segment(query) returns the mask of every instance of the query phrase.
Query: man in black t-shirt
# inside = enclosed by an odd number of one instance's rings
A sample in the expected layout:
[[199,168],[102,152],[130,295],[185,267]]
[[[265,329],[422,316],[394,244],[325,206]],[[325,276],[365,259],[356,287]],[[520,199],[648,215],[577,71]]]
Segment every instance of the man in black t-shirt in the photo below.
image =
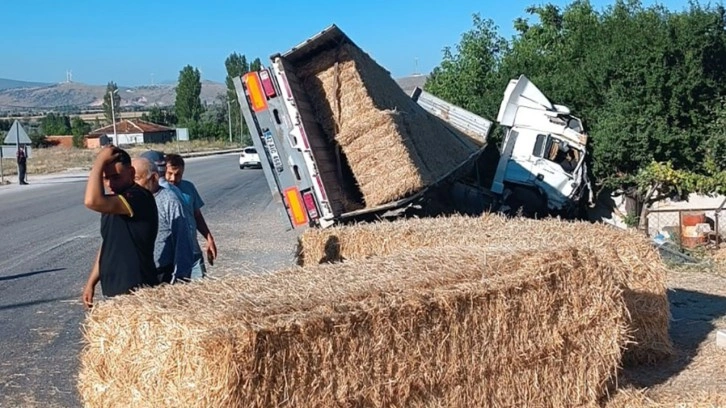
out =
[[[101,213],[101,228],[102,242],[82,296],[83,303],[88,308],[92,307],[96,284],[100,281],[103,295],[109,297],[128,293],[142,286],[154,286],[159,284],[154,261],[154,245],[158,229],[158,215],[155,200],[151,193],[134,182],[135,173],[128,153],[114,146],[109,146],[101,149],[90,172],[85,193],[84,203],[87,208]],[[104,186],[114,193],[106,196]]]

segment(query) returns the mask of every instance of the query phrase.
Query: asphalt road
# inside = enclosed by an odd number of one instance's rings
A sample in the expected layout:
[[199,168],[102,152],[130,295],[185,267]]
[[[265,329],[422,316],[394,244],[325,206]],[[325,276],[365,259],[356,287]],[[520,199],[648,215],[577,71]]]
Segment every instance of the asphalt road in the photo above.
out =
[[[85,315],[80,297],[91,263],[100,243],[100,216],[82,206],[86,178],[85,174],[69,174],[63,177],[47,177],[29,176],[30,186],[0,186],[0,407],[52,406],[71,407],[80,406],[76,388],[78,356],[82,346],[81,324]],[[238,170],[237,153],[216,156],[188,159],[185,177],[196,184],[206,204],[202,210],[217,242],[219,257],[209,274],[244,273],[272,270],[291,265],[295,235],[287,230],[277,206],[273,204],[262,170]]]

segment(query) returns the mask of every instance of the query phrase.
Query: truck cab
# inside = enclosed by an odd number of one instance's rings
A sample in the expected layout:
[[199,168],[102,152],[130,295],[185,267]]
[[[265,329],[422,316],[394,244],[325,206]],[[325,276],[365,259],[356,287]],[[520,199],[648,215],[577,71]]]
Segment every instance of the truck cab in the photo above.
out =
[[580,119],[571,115],[569,108],[551,103],[547,97],[523,75],[508,84],[497,117],[497,122],[506,129],[499,163],[491,191],[505,198],[504,203],[513,202],[517,204],[523,202],[532,207],[539,207],[544,212],[569,215],[576,211],[580,202],[589,191],[589,183],[586,164],[586,153],[587,137]]

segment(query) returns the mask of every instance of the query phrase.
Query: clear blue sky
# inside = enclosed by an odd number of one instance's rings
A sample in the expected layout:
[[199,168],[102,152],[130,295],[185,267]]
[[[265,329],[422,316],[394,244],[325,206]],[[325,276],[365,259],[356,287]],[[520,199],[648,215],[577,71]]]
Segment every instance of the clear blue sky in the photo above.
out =
[[[0,56],[0,78],[47,82],[62,82],[67,70],[72,70],[74,81],[92,84],[103,84],[112,80],[121,85],[140,85],[176,79],[181,68],[187,64],[201,69],[203,79],[223,81],[225,77],[224,60],[232,52],[244,53],[250,60],[259,56],[265,64],[270,54],[285,51],[331,24],[336,24],[360,46],[397,78],[415,72],[418,58],[418,72],[427,73],[440,62],[443,47],[456,45],[462,33],[472,28],[472,14],[477,13],[496,22],[502,35],[511,36],[513,19],[525,15],[526,6],[547,3],[535,0],[484,1],[462,0],[434,1],[418,0],[366,0],[294,0],[262,1],[178,0],[174,1],[134,0],[107,1],[73,0],[65,2],[57,0],[5,0],[0,7]],[[687,6],[687,0],[660,0],[669,10],[680,11]],[[613,0],[591,0],[598,10],[613,4]],[[571,1],[551,0],[555,4],[563,6]],[[651,5],[655,0],[645,0],[642,4]]]

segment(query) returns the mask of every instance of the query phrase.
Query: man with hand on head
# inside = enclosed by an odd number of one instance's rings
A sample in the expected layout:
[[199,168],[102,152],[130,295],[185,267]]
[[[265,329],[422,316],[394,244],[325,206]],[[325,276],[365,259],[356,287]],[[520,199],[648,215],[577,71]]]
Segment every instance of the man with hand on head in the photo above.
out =
[[153,194],[158,211],[158,232],[155,243],[154,256],[157,273],[162,281],[168,283],[173,283],[179,280],[190,280],[191,272],[193,261],[193,247],[190,233],[190,225],[184,214],[181,201],[177,195],[167,188],[160,186],[159,179],[159,174],[156,164],[144,157],[132,159],[132,163],[136,174],[135,181]]
[[[101,214],[101,232],[102,242],[83,292],[82,301],[87,308],[92,308],[96,284],[100,282],[103,295],[109,297],[128,293],[142,286],[154,286],[159,284],[154,263],[154,248],[158,227],[158,215],[155,201],[152,194],[134,182],[135,174],[130,157],[127,152],[114,146],[108,146],[101,149],[94,162],[89,175],[85,192],[84,203],[86,207]],[[105,187],[112,193],[107,195],[105,191]]]

